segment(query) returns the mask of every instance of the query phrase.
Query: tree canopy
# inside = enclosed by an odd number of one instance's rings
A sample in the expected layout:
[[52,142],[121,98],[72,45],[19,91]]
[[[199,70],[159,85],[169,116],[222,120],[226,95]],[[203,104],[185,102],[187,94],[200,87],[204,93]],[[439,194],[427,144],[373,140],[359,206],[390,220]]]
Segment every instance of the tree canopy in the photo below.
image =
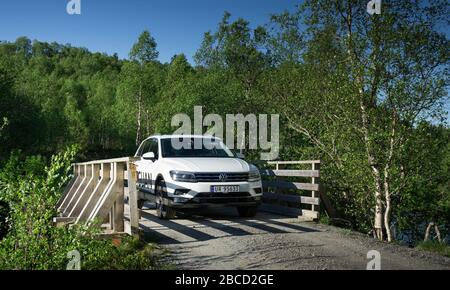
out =
[[[192,115],[194,106],[202,106],[205,114],[279,114],[281,135],[280,160],[323,159],[322,180],[333,203],[342,217],[349,221],[353,228],[390,241],[402,238],[399,233],[406,233],[416,239],[422,237],[426,223],[435,222],[448,234],[450,223],[450,131],[446,117],[445,106],[448,102],[449,70],[449,39],[440,27],[449,23],[447,1],[428,1],[425,6],[417,1],[400,0],[383,3],[382,15],[371,15],[356,1],[323,1],[307,0],[296,11],[272,15],[266,25],[254,27],[244,19],[234,19],[227,11],[215,30],[205,33],[203,41],[194,57],[196,64],[190,64],[184,54],[174,56],[169,64],[159,62],[156,41],[146,29],[129,51],[129,59],[120,60],[117,56],[90,52],[86,49],[20,37],[14,42],[0,42],[0,157],[2,164],[13,151],[21,150],[23,155],[34,154],[50,155],[69,145],[78,144],[82,153],[81,158],[110,158],[133,154],[142,139],[154,133],[172,133],[171,119],[177,112]],[[248,151],[247,156],[256,160],[258,151]]]

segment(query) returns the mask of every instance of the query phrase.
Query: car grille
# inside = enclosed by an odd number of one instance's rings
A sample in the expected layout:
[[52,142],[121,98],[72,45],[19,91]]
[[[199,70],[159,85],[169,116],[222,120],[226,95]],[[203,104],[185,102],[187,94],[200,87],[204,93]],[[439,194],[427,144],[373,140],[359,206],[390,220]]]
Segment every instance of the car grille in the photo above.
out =
[[198,183],[199,182],[239,182],[248,181],[249,176],[248,172],[244,172],[242,173],[195,173],[195,177]]
[[206,192],[204,193],[199,193],[190,201],[193,203],[198,203],[200,204],[204,203],[217,204],[223,204],[237,202],[235,203],[244,202],[253,202],[256,200],[247,192],[222,193],[214,193]]

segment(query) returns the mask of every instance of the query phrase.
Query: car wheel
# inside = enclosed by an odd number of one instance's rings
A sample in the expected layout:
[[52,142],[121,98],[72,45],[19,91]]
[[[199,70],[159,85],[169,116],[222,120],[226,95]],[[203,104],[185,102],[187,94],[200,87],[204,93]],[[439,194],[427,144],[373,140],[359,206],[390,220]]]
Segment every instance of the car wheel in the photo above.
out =
[[254,217],[256,215],[257,211],[257,207],[255,206],[252,206],[248,207],[237,207],[237,210],[238,212],[241,217]]
[[168,206],[164,205],[163,201],[163,197],[167,197],[166,189],[166,185],[164,180],[160,180],[157,185],[156,188],[156,196],[155,201],[157,216],[161,219],[170,219],[175,217],[175,213],[174,209],[173,209]]

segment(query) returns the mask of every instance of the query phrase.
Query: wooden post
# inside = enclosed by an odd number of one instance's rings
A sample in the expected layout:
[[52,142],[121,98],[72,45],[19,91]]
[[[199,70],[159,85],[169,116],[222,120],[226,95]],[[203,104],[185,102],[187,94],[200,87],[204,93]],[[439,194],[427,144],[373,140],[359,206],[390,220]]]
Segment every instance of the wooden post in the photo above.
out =
[[[312,163],[311,169],[314,170],[316,169],[315,163]],[[315,184],[316,182],[316,178],[314,177],[312,177],[312,182],[310,183]],[[312,197],[314,198],[316,196],[315,191],[310,192],[312,193]],[[312,212],[313,211],[315,211],[315,207],[313,204],[311,207]]]
[[[320,177],[312,177],[312,184],[317,184],[319,188],[319,191],[312,191],[312,197],[315,198],[319,198],[320,186]],[[313,161],[312,166],[312,170],[315,170],[320,171],[320,163],[314,163]],[[312,206],[311,204],[311,210],[317,212],[317,216],[318,218],[319,210],[319,206],[317,206],[313,204]]]
[[[276,168],[277,172],[278,170],[286,168],[287,167],[284,167],[281,163],[280,165],[278,161],[276,164]],[[278,187],[275,188],[275,193],[280,193],[280,194],[284,193],[284,190],[282,188]],[[282,181],[283,181],[284,177],[276,176],[275,178],[277,182]]]
[[127,165],[127,174],[128,186],[129,196],[128,200],[130,213],[129,212],[130,224],[130,229],[131,233],[130,234],[134,236],[139,234],[139,218],[138,199],[138,195],[136,185],[137,176],[136,173],[136,165],[130,161]]
[[116,174],[117,174],[116,178],[115,189],[118,196],[116,200],[113,205],[112,213],[113,213],[112,219],[112,223],[114,232],[124,232],[124,179],[125,163],[117,163]]

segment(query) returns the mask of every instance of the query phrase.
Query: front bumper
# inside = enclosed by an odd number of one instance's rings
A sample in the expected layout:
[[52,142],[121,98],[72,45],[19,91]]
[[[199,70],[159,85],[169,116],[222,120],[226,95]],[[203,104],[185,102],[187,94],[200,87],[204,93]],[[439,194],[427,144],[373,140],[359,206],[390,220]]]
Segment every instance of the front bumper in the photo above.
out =
[[[262,185],[261,181],[249,182],[203,182],[193,183],[170,181],[171,182],[166,181],[167,196],[163,199],[163,203],[168,206],[175,208],[194,208],[215,207],[234,206],[232,207],[245,206],[256,206],[261,203],[262,195]],[[238,185],[240,192],[234,192],[224,193],[218,192],[211,192],[211,186],[219,186],[222,185]]]
[[165,198],[164,204],[174,208],[194,208],[215,207],[219,207],[254,206],[258,206],[261,202],[261,195],[252,195],[249,193],[244,192],[232,193],[216,193],[206,192],[204,193],[199,193],[193,198],[187,199],[179,197],[171,197]]

